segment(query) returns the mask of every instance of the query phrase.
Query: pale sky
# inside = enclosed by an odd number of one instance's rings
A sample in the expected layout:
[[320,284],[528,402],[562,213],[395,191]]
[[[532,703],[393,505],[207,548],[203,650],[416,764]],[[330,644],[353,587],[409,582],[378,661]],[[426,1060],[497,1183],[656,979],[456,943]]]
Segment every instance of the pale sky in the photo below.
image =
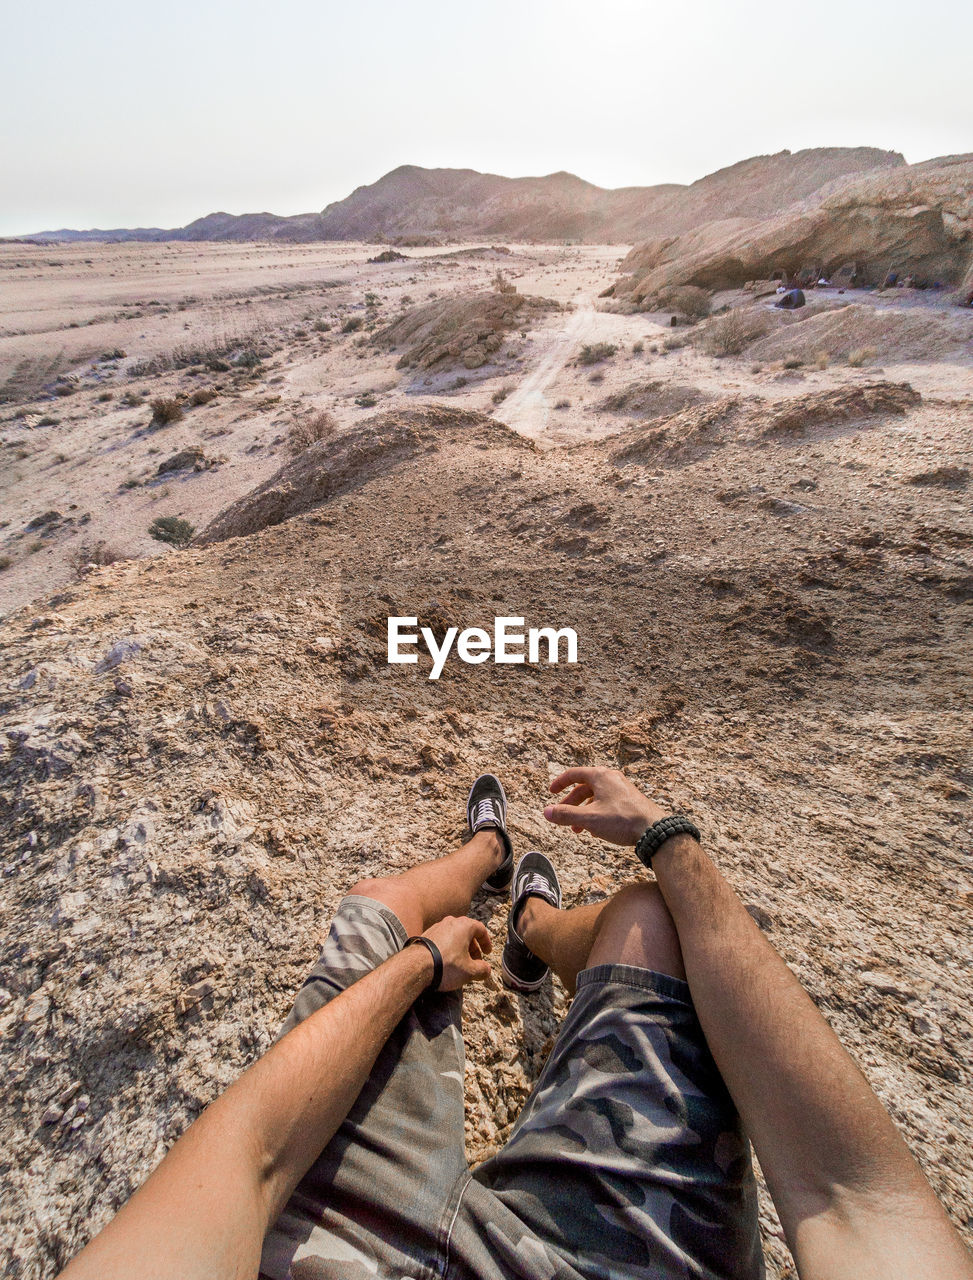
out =
[[0,46],[0,236],[67,227],[178,226],[212,211],[296,213],[320,209],[401,164],[470,168],[513,176],[568,170],[605,187],[689,181],[751,155],[826,145],[867,145],[902,151],[910,162],[973,149],[968,57],[973,44],[973,7],[968,0],[803,0],[493,0],[477,5],[454,0],[175,0],[149,5],[142,0],[52,0],[40,7],[8,3]]

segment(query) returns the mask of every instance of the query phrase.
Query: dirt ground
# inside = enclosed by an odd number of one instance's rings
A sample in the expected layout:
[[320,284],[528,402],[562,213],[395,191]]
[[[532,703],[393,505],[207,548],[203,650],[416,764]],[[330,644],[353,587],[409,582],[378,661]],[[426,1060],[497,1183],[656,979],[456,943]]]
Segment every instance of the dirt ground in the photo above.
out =
[[[620,255],[617,247],[523,247],[481,253],[423,250],[406,262],[367,266],[367,246],[6,246],[0,247],[3,483],[3,743],[0,1011],[4,1073],[2,1207],[5,1274],[50,1277],[130,1192],[194,1115],[270,1043],[346,885],[456,845],[470,779],[489,768],[505,780],[516,850],[538,847],[557,859],[569,905],[605,896],[640,870],[625,852],[550,828],[540,816],[548,778],[573,761],[619,765],[662,802],[694,815],[712,852],[879,1092],[960,1229],[973,1241],[970,971],[972,761],[970,756],[973,355],[962,344],[909,349],[882,363],[710,356],[665,315],[613,314],[597,301]],[[476,1163],[503,1141],[541,1066],[567,1002],[556,980],[535,996],[472,990],[466,1004],[468,1155]],[[487,287],[501,268],[520,291],[566,304],[509,334],[490,365],[414,372],[369,340],[405,304]],[[442,677],[385,663],[388,615],[415,615],[440,633],[510,614],[579,632],[577,666],[447,666]],[[277,487],[341,475],[303,514],[241,536],[175,551],[146,535],[155,515],[181,515],[200,528],[287,463],[289,426],[327,408],[339,424]],[[771,1277],[794,1274],[767,1196],[761,1216]],[[101,539],[131,558],[77,575],[71,556]],[[191,345],[226,365],[131,370]],[[156,477],[159,462],[197,444],[215,465]],[[152,398],[184,396],[183,420],[148,431]],[[472,908],[502,944],[504,906],[484,897]],[[602,342],[618,350],[593,364],[579,363],[581,347]],[[889,310],[898,300],[863,297],[856,304]],[[209,404],[188,405],[197,389],[216,390]],[[421,431],[402,409],[431,414]]]

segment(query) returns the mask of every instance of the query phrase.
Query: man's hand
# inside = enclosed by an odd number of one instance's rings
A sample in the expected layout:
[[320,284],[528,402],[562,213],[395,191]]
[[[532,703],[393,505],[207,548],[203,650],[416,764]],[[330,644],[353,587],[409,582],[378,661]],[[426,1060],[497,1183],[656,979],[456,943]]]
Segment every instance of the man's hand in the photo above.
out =
[[570,768],[551,781],[550,791],[556,795],[573,783],[574,788],[564,801],[544,807],[544,817],[557,825],[568,825],[576,832],[587,831],[603,839],[617,844],[634,846],[649,826],[667,816],[666,812],[643,795],[620,771],[604,768]]
[[490,977],[490,964],[482,957],[492,949],[492,939],[486,927],[482,922],[466,917],[454,917],[448,916],[425,931],[425,935],[439,948],[443,959],[443,974],[439,990],[444,991],[457,990],[470,981],[481,981]]

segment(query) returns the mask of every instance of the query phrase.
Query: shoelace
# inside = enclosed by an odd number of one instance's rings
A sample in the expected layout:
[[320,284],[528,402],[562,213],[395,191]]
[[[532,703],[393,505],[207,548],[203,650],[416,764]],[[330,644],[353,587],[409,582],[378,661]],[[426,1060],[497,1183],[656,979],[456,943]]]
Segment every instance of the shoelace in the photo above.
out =
[[488,797],[477,802],[473,810],[473,817],[472,830],[476,830],[483,824],[488,822],[499,826],[503,825],[501,817],[493,800]]
[[556,896],[547,877],[537,871],[529,875],[526,880],[518,886],[518,900],[530,895],[538,895],[552,903],[556,903]]

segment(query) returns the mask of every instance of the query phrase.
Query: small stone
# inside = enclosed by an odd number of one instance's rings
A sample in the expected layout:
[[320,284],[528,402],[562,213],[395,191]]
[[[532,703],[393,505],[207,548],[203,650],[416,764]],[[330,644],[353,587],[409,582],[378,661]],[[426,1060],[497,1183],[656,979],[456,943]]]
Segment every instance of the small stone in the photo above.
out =
[[42,1117],[41,1124],[47,1126],[56,1124],[62,1119],[63,1113],[59,1107],[51,1105],[47,1108]]
[[81,1088],[81,1082],[77,1081],[68,1085],[57,1097],[57,1103],[63,1108],[71,1101]]

